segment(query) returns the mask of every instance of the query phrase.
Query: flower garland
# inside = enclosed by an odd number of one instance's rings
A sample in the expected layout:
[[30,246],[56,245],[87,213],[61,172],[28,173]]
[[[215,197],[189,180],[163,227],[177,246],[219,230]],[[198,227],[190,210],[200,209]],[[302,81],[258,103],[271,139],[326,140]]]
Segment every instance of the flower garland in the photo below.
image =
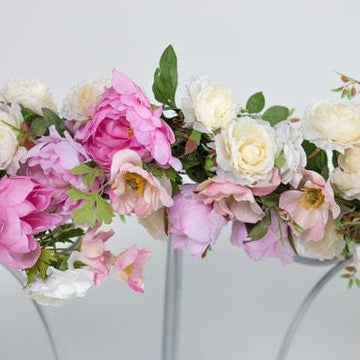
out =
[[[228,222],[232,223],[231,243],[257,261],[270,257],[278,257],[282,263],[290,263],[299,251],[321,260],[354,256],[355,262],[343,276],[351,287],[360,283],[356,276],[360,238],[360,105],[352,101],[360,84],[357,80],[341,74],[342,86],[333,90],[341,93],[342,101],[320,101],[309,106],[301,119],[293,117],[293,110],[277,105],[265,109],[265,98],[261,91],[249,97],[244,106],[239,106],[228,86],[203,77],[190,81],[180,109],[175,102],[178,81],[177,59],[173,48],[169,45],[162,55],[154,75],[153,94],[159,105],[152,104],[140,87],[124,74],[114,70],[111,78],[84,82],[72,89],[65,100],[62,110],[58,111],[50,91],[39,81],[12,80],[5,84],[0,95],[0,263],[12,268],[25,271],[27,278],[26,293],[42,304],[58,305],[71,298],[82,297],[93,284],[98,285],[109,276],[111,269],[136,292],[144,292],[143,268],[151,252],[134,246],[116,255],[107,249],[105,242],[114,235],[114,231],[100,231],[100,225],[111,223],[116,213],[122,217],[133,213],[155,239],[166,239],[170,234],[173,248],[203,259],[213,247],[221,231]],[[192,181],[184,184],[184,174]]]

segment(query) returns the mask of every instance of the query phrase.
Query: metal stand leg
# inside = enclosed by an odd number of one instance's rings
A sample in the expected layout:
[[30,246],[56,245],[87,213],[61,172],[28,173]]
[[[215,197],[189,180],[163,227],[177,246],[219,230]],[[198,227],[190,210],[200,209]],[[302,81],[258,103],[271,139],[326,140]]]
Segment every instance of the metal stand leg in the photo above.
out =
[[[339,272],[354,260],[350,258],[345,260],[338,262],[318,281],[305,298],[301,304],[294,317],[284,337],[278,353],[276,359],[279,360],[285,360],[289,349],[295,336],[298,329],[308,310],[319,293],[330,280]],[[316,266],[327,265],[333,262],[321,262],[317,260],[310,259],[301,257],[297,257],[295,261],[303,264]]]
[[[39,306],[39,304],[32,300],[31,300],[34,307],[42,323],[52,351],[54,360],[60,360],[55,342],[49,324],[47,320],[46,315],[42,307]],[[6,267],[6,268],[14,277],[20,284],[23,288],[24,284],[24,279],[20,272]]]
[[182,278],[182,252],[173,250],[171,244],[171,240],[169,237],[167,255],[166,279],[165,292],[165,296],[162,341],[162,360],[179,360],[179,339],[180,317],[181,294]]

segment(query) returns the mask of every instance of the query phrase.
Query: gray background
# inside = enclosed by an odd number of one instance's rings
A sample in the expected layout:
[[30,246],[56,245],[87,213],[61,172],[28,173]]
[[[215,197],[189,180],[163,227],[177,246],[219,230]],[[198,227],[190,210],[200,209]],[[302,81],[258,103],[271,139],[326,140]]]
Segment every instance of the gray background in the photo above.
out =
[[[51,87],[59,103],[71,86],[84,79],[109,75],[113,67],[125,72],[150,93],[153,72],[162,49],[171,42],[175,46],[179,59],[180,81],[183,85],[192,74],[208,74],[215,79],[228,83],[243,103],[252,92],[264,90],[268,104],[283,103],[298,109],[297,115],[309,101],[330,96],[329,89],[338,85],[335,69],[360,77],[360,56],[358,42],[360,11],[360,1],[310,0],[294,1],[238,1],[234,0],[130,1],[38,1],[0,0],[0,30],[1,36],[0,81],[19,77],[40,79]],[[294,265],[285,267],[273,259],[260,264],[253,262],[243,252],[229,245],[229,232],[224,230],[211,256],[202,262],[185,256],[181,346],[181,359],[247,359],[252,360],[273,359],[287,325],[303,296],[325,270]],[[148,247],[154,252],[146,272],[147,291],[144,296],[132,293],[112,277],[98,289],[92,289],[86,299],[71,302],[59,309],[49,309],[49,316],[64,360],[85,359],[159,359],[166,245],[151,239],[133,218],[125,225],[115,220],[116,236],[110,241],[114,252],[134,243]],[[347,291],[343,280],[335,279],[319,297],[302,327],[288,359],[358,359],[360,347],[360,290]],[[1,268],[0,327],[0,359],[52,359],[44,335],[30,303],[10,276]]]

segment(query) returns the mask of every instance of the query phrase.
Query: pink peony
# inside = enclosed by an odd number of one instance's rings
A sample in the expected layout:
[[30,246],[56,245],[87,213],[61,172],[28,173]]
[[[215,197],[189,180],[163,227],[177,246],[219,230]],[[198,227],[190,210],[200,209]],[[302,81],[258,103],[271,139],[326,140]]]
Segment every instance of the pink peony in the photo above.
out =
[[97,164],[107,170],[110,169],[113,155],[120,150],[130,149],[138,153],[144,162],[148,162],[154,159],[158,164],[164,167],[172,166],[179,171],[181,167],[180,161],[172,156],[171,146],[175,141],[174,133],[165,121],[161,119],[162,107],[153,111],[150,103],[143,91],[124,74],[114,70],[113,73],[112,86],[104,92],[99,103],[92,111],[92,119],[76,132],[76,138],[80,140]]
[[271,212],[271,223],[265,236],[258,240],[252,240],[248,236],[246,227],[244,223],[236,221],[233,223],[231,239],[232,244],[244,249],[248,255],[248,256],[257,261],[259,261],[269,257],[278,257],[284,265],[293,261],[294,253],[289,243],[287,234],[288,228],[285,222],[281,222],[281,232],[283,239],[283,245],[281,242],[280,237],[281,237],[279,229],[279,217],[273,209]]
[[115,259],[111,252],[106,250],[104,244],[110,237],[114,235],[114,231],[112,230],[106,232],[102,231],[98,232],[97,233],[98,227],[92,228],[94,229],[89,229],[83,237],[81,241],[80,254],[79,258],[82,262],[91,267],[94,273],[94,281],[95,285],[99,286],[102,280],[108,277],[111,268]]
[[15,176],[13,177],[3,177],[0,181],[0,262],[7,266],[17,269],[25,269],[33,266],[39,257],[41,250],[39,245],[34,238],[34,234],[50,229],[61,222],[61,217],[57,215],[52,215],[46,212],[51,200],[52,192],[51,190],[41,185],[35,180],[29,177]]
[[174,204],[169,210],[168,216],[169,218],[169,233],[172,237],[174,250],[182,249],[194,256],[199,257],[204,253],[208,246],[214,244],[219,235],[221,230],[227,223],[226,218],[217,212],[212,204],[205,204],[197,199],[194,193],[196,185],[184,185],[181,189],[181,193],[174,198]]
[[214,209],[220,214],[239,221],[250,223],[255,223],[261,219],[264,215],[264,213],[260,206],[256,202],[254,196],[250,189],[248,187],[226,181],[218,177],[214,177],[205,181],[197,186],[195,192],[197,193],[196,198],[206,204],[214,204]]
[[37,181],[53,190],[53,196],[51,203],[53,211],[63,215],[68,215],[75,206],[74,204],[66,193],[72,186],[84,191],[88,190],[82,181],[82,176],[72,174],[71,171],[73,168],[90,159],[82,145],[76,142],[66,132],[64,138],[60,136],[54,126],[50,126],[50,136],[42,137],[34,147],[29,150],[26,156],[22,160],[25,164],[27,171],[27,175],[34,177]]
[[115,271],[119,278],[125,280],[130,288],[138,292],[144,292],[144,282],[143,267],[145,263],[150,257],[151,253],[145,249],[138,249],[135,245],[118,255],[114,263]]
[[303,228],[301,234],[302,238],[306,241],[310,240],[314,241],[321,240],[324,234],[324,229],[329,217],[329,212],[331,212],[334,219],[338,217],[340,213],[340,208],[335,202],[333,190],[329,182],[325,181],[322,176],[315,172],[304,169],[301,171],[303,177],[299,184],[298,190],[289,190],[281,194],[279,202],[280,208],[286,211],[297,224]]
[[163,179],[163,184],[155,177],[143,169],[142,165],[142,161],[139,155],[135,152],[131,150],[121,150],[114,155],[111,170],[111,179],[112,187],[110,191],[110,197],[111,203],[115,211],[121,214],[128,214],[133,212],[141,218],[146,217],[163,207],[170,207],[173,203],[171,196],[171,187],[168,179]]

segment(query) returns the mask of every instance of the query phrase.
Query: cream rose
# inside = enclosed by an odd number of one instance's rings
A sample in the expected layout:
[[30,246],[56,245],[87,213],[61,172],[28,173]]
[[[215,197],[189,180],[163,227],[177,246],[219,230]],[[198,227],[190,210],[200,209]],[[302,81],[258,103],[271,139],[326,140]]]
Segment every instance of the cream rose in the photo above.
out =
[[15,102],[31,110],[40,115],[42,115],[42,108],[48,108],[56,112],[56,106],[54,102],[53,98],[49,90],[45,85],[38,81],[30,81],[21,79],[19,80],[11,80],[6,83],[3,88],[1,94],[6,102],[12,103]]
[[316,258],[320,260],[328,260],[332,259],[336,257],[341,257],[341,253],[345,243],[342,236],[337,232],[336,225],[336,221],[331,219],[327,223],[324,230],[324,236],[320,241],[315,241],[301,242],[307,254]]
[[89,111],[90,107],[96,105],[100,95],[103,93],[106,88],[111,86],[111,80],[107,78],[99,78],[101,79],[92,80],[83,82],[76,86],[71,89],[64,102],[63,109],[63,116],[69,120],[74,120],[76,123],[76,127],[79,127],[90,119],[90,113]]
[[345,172],[352,173],[360,172],[360,147],[359,145],[351,148],[346,149],[344,154],[340,154],[338,160],[338,162],[340,166]]
[[352,102],[321,101],[312,105],[306,110],[303,122],[304,126],[305,138],[309,140],[324,150],[337,150],[341,152],[346,148],[356,145],[360,145],[360,105]]
[[217,154],[217,173],[221,176],[231,181],[245,185],[253,184],[260,180],[263,181],[270,180],[272,170],[274,166],[274,162],[277,151],[277,147],[275,141],[275,132],[268,122],[261,120],[256,120],[249,117],[245,117],[231,122],[219,134],[215,136],[215,146]]
[[185,123],[187,127],[191,127],[202,132],[211,132],[217,129],[225,127],[230,121],[236,118],[236,107],[233,99],[233,95],[230,88],[223,84],[210,81],[206,77],[202,77],[190,83],[187,88],[187,97],[182,100],[182,107],[185,117]]

